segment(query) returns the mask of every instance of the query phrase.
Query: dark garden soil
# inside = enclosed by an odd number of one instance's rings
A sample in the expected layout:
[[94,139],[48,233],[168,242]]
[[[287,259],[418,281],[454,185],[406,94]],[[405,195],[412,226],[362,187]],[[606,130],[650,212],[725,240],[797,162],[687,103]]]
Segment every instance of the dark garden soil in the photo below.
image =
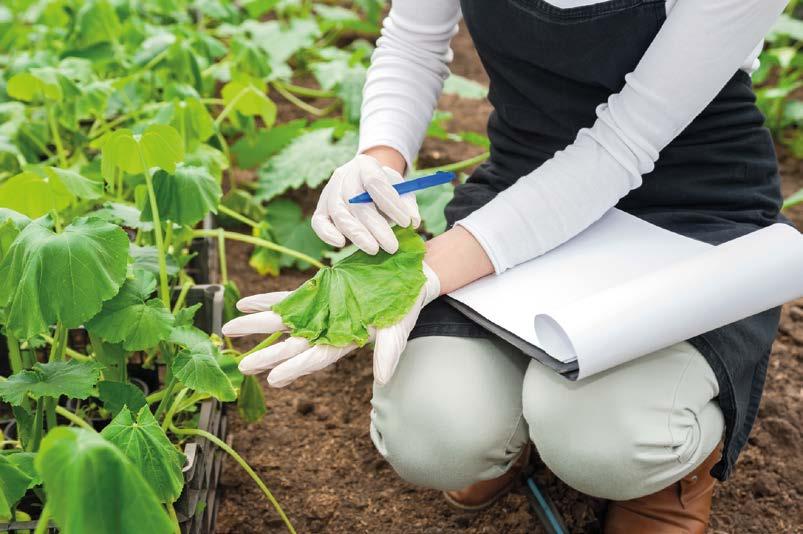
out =
[[[520,533],[542,532],[522,487],[479,515],[452,511],[436,491],[418,488],[402,481],[374,450],[368,432],[372,376],[370,352],[363,350],[326,370],[304,378],[284,389],[265,389],[269,411],[262,422],[248,427],[232,414],[234,445],[262,476],[300,532],[372,532],[381,533],[426,532]],[[801,450],[803,379],[803,300],[785,306],[780,331],[775,344],[759,419],[730,481],[717,486],[710,533],[750,532],[759,533],[803,532],[803,456]],[[260,533],[284,531],[281,522],[255,485],[233,462],[227,460],[222,481],[224,492],[218,518],[218,533]],[[535,476],[558,506],[571,532],[592,532],[605,504],[572,491],[540,466]],[[250,247],[232,243],[229,249],[229,271],[244,295],[280,289],[293,289],[311,274],[288,272],[277,278],[261,278],[247,266]],[[444,96],[439,107],[454,113],[453,130],[483,131],[490,106],[486,103]],[[482,151],[476,147],[429,140],[421,153],[422,167],[462,160]],[[455,40],[454,72],[488,83],[464,29]],[[785,196],[803,187],[803,163],[780,151]],[[788,214],[803,228],[803,205]],[[241,341],[245,348],[259,340]]]

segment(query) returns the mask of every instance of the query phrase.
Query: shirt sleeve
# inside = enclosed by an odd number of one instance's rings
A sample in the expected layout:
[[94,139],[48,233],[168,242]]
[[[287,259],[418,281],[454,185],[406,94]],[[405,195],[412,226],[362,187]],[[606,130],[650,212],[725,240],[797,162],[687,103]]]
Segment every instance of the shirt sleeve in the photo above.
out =
[[461,14],[458,0],[398,0],[393,2],[389,14],[384,21],[364,87],[361,114],[359,152],[381,145],[388,146],[400,152],[410,168],[421,146],[444,83],[449,74],[448,64],[453,56],[450,46],[451,38],[456,34]]
[[545,253],[579,233],[598,219],[631,190],[641,186],[643,175],[652,171],[661,151],[708,105],[756,47],[783,9],[787,0],[678,0],[634,71],[626,76],[624,88],[596,109],[597,119],[592,127],[580,130],[574,142],[534,171],[523,177],[493,200],[458,223],[475,236],[490,258],[497,273]]

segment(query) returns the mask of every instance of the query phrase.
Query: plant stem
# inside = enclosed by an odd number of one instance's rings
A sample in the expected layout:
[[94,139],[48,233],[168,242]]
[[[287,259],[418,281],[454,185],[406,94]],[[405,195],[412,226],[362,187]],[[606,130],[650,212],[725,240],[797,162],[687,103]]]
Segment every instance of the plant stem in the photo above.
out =
[[201,97],[200,102],[205,105],[225,105],[225,101],[221,98],[202,98]]
[[59,165],[63,168],[67,168],[68,164],[66,155],[58,129],[58,125],[54,114],[52,105],[47,105],[47,112],[49,124],[59,161]]
[[[68,347],[65,347],[64,352],[73,359],[80,361],[91,361],[92,357],[80,353]],[[47,335],[42,335],[42,337],[45,341],[53,346],[57,341],[53,338]]]
[[[49,362],[63,361],[66,347],[66,342],[68,330],[60,321],[56,326],[55,343],[51,344],[51,350],[49,356]],[[56,408],[58,398],[47,397],[44,401],[47,426],[48,430],[57,427]]]
[[336,96],[334,92],[322,89],[311,88],[295,85],[286,82],[278,81],[274,81],[273,85],[281,85],[286,91],[300,96],[312,98],[333,98]]
[[95,430],[92,426],[80,417],[61,406],[56,406],[56,413],[61,416],[68,420],[77,426],[81,427],[87,430]]
[[443,166],[416,170],[416,174],[419,175],[431,174],[437,171],[448,172],[453,172],[472,167],[486,160],[490,156],[490,152],[483,152],[483,153],[468,159],[460,161]]
[[297,97],[286,89],[282,84],[278,84],[275,82],[271,82],[271,87],[275,89],[282,97],[302,110],[316,117],[322,117],[326,115],[334,109],[331,105],[326,108],[322,109],[318,108],[307,103]]
[[49,530],[49,525],[51,514],[50,507],[47,502],[43,509],[37,524],[34,534],[46,534]]
[[[28,452],[34,452],[38,451],[43,432],[44,418],[44,409],[45,399],[41,398],[36,401],[35,412],[33,424],[33,430],[30,441],[27,447]],[[18,435],[22,435],[18,428]]]
[[172,426],[172,420],[174,416],[179,410],[182,400],[189,390],[188,388],[182,388],[176,396],[167,412],[161,425],[163,430],[168,431],[166,430]]
[[282,336],[283,332],[275,332],[269,336],[250,350],[235,358],[239,361],[248,356],[258,351],[268,347],[272,345]]
[[152,177],[149,169],[141,151],[140,152],[140,159],[144,171],[154,229],[155,242],[158,254],[158,259],[160,279],[160,296],[166,308],[170,309],[170,298],[166,260],[166,252],[163,240],[162,229]]
[[[155,419],[159,419],[166,409],[175,388],[177,384],[177,380],[175,378],[171,378],[166,387],[162,392],[156,392],[159,393],[163,393],[160,402],[154,415]],[[156,398],[152,401],[155,402]]]
[[194,283],[190,279],[184,281],[181,288],[173,308],[172,313],[175,314],[183,307],[186,296]]
[[180,525],[176,513],[175,508],[172,502],[167,502],[166,507],[168,514],[173,524],[174,528],[174,534],[181,534]]
[[253,220],[225,206],[221,204],[217,207],[219,212],[246,225],[256,229],[260,227],[260,224]]
[[12,333],[6,331],[6,341],[8,349],[10,365],[13,373],[17,373],[24,369],[18,341]]
[[218,228],[218,252],[220,269],[221,281],[222,284],[226,284],[228,281],[228,275],[226,254],[225,237],[223,228]]
[[162,389],[147,396],[146,401],[149,405],[161,401],[165,397],[166,393],[166,389]]
[[[309,263],[319,269],[324,267],[323,263],[305,254],[257,237],[245,235],[237,232],[223,231],[225,238],[248,243],[270,249],[294,257],[303,261]],[[193,230],[192,237],[218,237],[218,230],[201,230]]]
[[240,455],[227,444],[216,436],[203,430],[198,429],[178,428],[171,425],[170,430],[177,435],[192,435],[202,437],[210,441],[232,457],[248,474],[255,482],[273,506],[291,534],[296,534],[294,527],[278,502],[256,472],[250,466]]

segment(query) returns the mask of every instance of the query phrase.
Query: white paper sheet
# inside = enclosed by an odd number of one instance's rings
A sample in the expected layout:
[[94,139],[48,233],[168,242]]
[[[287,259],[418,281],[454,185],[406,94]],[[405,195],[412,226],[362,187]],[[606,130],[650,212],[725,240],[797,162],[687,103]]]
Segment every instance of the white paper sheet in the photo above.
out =
[[546,254],[498,276],[487,277],[449,294],[491,321],[564,363],[577,359],[581,378],[788,301],[803,294],[803,237],[794,229],[785,225],[776,225],[716,247],[665,230],[613,208],[596,223],[571,240]]

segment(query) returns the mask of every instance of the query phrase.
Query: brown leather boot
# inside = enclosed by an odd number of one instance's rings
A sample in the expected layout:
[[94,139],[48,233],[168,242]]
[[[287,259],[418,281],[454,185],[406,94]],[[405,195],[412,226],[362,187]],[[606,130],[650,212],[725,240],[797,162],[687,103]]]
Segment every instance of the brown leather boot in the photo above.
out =
[[718,447],[701,465],[678,482],[664,489],[650,495],[626,501],[610,501],[605,522],[604,534],[704,534],[709,520],[715,479],[710,475],[710,470],[719,461],[720,451]]
[[532,446],[528,443],[506,473],[497,478],[478,482],[460,490],[443,492],[444,497],[449,504],[461,510],[478,511],[486,508],[513,489],[517,482],[520,474],[529,463]]

